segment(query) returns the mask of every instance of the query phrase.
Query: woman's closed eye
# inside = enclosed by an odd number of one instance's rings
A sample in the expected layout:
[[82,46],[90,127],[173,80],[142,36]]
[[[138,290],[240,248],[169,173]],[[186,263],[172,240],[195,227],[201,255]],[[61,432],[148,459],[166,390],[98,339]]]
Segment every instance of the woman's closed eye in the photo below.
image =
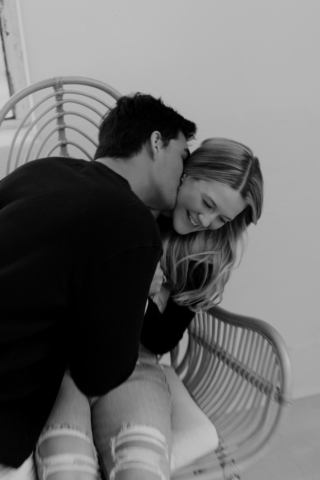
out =
[[206,207],[210,209],[214,208],[214,206],[209,204],[204,198],[203,201],[203,202]]
[[[211,205],[204,199],[203,198],[203,202],[205,206],[209,209],[213,209],[217,207],[215,205]],[[220,216],[218,217],[220,221],[224,224],[227,223],[227,220],[226,220]]]

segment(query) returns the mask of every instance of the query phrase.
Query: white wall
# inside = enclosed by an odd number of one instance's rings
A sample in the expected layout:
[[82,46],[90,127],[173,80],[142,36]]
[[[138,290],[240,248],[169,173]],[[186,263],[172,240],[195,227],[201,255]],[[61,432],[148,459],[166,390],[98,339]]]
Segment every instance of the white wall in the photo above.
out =
[[259,225],[249,229],[249,245],[241,266],[234,274],[227,288],[222,306],[230,310],[264,319],[276,327],[290,347],[295,377],[294,397],[320,392],[320,327],[318,301],[320,281],[319,238],[320,92],[320,36],[319,32],[320,0],[164,0],[20,0],[30,78],[32,82],[57,75],[81,75],[103,80],[123,93],[138,91],[159,96],[198,124],[199,132],[194,146],[208,136],[224,136],[247,143],[261,160],[266,185],[264,213]]

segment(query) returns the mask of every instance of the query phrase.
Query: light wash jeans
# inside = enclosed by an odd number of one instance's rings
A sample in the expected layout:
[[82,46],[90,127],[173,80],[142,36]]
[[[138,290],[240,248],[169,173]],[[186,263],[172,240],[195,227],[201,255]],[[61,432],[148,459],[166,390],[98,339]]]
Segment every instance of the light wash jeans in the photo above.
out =
[[[70,377],[66,377],[56,402],[57,407],[47,424],[40,439],[36,453],[39,480],[46,480],[50,473],[80,470],[91,474],[92,478],[99,478],[96,454],[92,442],[92,437],[97,450],[100,466],[105,478],[112,480],[127,478],[134,472],[137,477],[164,480],[170,479],[171,425],[171,396],[165,375],[155,356],[141,346],[136,368],[127,381],[106,395],[88,400],[75,386]],[[89,420],[83,421],[86,416],[90,416],[90,408],[86,409],[90,401],[92,431],[88,431]],[[75,451],[75,439],[79,443],[80,451]],[[48,439],[57,443],[48,446]],[[39,448],[43,448],[41,454]]]

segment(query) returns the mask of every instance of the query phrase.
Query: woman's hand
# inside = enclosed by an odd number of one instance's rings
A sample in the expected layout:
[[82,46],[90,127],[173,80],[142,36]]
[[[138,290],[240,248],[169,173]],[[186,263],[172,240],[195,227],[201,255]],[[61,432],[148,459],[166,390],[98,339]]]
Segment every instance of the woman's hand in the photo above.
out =
[[157,294],[160,292],[162,285],[166,280],[166,278],[160,265],[160,262],[158,262],[156,270],[151,284],[149,292],[149,296],[152,296]]
[[159,293],[158,293],[152,297],[153,302],[156,303],[156,304],[158,308],[161,313],[165,310],[167,303],[171,293],[171,291],[166,285],[162,285],[161,289],[160,289]]
[[167,279],[163,272],[159,262],[156,269],[152,282],[150,287],[149,294],[153,301],[157,305],[160,312],[162,313],[166,306],[171,293],[171,289],[169,284],[170,282],[166,283]]

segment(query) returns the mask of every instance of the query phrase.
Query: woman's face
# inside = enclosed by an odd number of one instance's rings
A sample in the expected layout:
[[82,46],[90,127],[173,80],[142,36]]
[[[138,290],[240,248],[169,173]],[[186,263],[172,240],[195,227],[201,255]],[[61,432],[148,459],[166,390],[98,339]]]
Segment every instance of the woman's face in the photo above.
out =
[[239,192],[228,186],[214,181],[198,180],[188,176],[183,180],[178,192],[177,201],[172,217],[173,219],[173,226],[177,233],[184,235],[193,232],[210,229],[215,230],[220,228],[227,222],[231,221],[246,208],[247,204]]

